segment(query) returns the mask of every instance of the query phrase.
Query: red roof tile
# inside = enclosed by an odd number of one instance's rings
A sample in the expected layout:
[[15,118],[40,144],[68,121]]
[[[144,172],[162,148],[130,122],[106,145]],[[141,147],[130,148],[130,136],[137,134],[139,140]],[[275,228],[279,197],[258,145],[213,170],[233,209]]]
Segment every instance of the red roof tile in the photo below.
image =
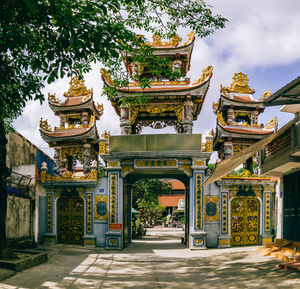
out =
[[160,196],[159,195],[158,200],[163,206],[168,207],[177,207],[180,199],[185,199],[185,196],[183,195],[168,195],[166,196]]
[[222,126],[223,129],[229,132],[236,133],[246,134],[259,135],[265,135],[270,134],[274,132],[273,130],[257,129],[253,129],[245,127],[246,128],[230,128],[226,127],[226,128]]
[[185,190],[185,188],[184,184],[180,181],[176,180],[171,180],[173,181],[169,181],[172,185],[172,190]]

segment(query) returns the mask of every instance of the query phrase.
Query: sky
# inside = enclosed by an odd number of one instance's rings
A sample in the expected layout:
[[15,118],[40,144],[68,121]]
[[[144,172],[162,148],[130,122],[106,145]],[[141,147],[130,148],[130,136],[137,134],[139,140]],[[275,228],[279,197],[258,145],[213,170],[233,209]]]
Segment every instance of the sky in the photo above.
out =
[[[212,103],[218,101],[220,94],[219,89],[221,84],[225,86],[230,86],[234,73],[241,72],[247,74],[249,79],[249,86],[255,90],[254,98],[258,99],[264,91],[270,89],[273,93],[300,75],[300,1],[294,0],[264,0],[258,1],[248,0],[212,1],[205,1],[213,6],[212,11],[226,17],[228,21],[225,28],[204,39],[196,38],[191,61],[191,68],[188,74],[192,82],[200,77],[203,69],[209,65],[214,67],[213,75],[208,92],[198,119],[194,123],[193,133],[202,133],[204,138],[209,130],[216,128],[216,118],[212,109]],[[53,157],[53,150],[41,139],[39,131],[39,121],[41,117],[46,118],[51,126],[59,126],[59,118],[54,116],[46,100],[41,106],[39,102],[30,101],[27,105],[22,115],[14,121],[13,125],[15,129],[47,154]],[[102,95],[103,84],[100,75],[101,63],[93,65],[92,72],[84,75],[87,89],[93,88],[95,102],[104,104],[104,114],[97,123],[98,130],[100,134],[106,130],[111,132],[111,135],[120,135],[119,120],[106,96]],[[280,112],[278,107],[267,108],[259,118],[259,123],[267,123],[271,117],[279,116],[279,127],[294,117],[292,114]],[[54,84],[46,85],[43,91],[45,95],[56,93],[56,95],[60,100],[64,100],[63,93],[68,90],[70,78],[59,79]],[[168,128],[157,130],[146,128],[141,133],[175,133],[174,128]],[[178,35],[183,38],[182,43],[187,40],[188,30],[179,30]]]

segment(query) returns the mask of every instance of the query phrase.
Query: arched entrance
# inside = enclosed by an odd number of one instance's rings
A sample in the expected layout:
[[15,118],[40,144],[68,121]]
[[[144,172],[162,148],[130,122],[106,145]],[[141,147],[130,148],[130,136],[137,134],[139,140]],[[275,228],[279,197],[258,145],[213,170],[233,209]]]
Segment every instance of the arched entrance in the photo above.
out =
[[255,245],[259,244],[260,216],[260,204],[259,199],[255,197],[244,196],[234,197],[231,202],[231,246]]
[[57,201],[57,239],[58,243],[72,244],[79,245],[83,245],[84,225],[84,200],[80,197],[70,197],[62,196]]
[[150,179],[148,178],[157,179],[174,179],[178,180],[184,184],[185,188],[185,215],[184,232],[185,236],[184,241],[186,246],[188,247],[189,237],[188,239],[189,231],[189,191],[190,191],[189,187],[190,178],[185,174],[169,174],[161,172],[161,174],[152,174],[146,173],[142,174],[132,172],[134,173],[128,175],[124,178],[123,189],[124,194],[123,195],[123,218],[124,216],[123,222],[124,226],[123,229],[124,237],[123,242],[124,240],[124,246],[132,241],[132,230],[131,226],[132,222],[131,206],[132,202],[132,187],[135,183],[137,181],[141,179]]

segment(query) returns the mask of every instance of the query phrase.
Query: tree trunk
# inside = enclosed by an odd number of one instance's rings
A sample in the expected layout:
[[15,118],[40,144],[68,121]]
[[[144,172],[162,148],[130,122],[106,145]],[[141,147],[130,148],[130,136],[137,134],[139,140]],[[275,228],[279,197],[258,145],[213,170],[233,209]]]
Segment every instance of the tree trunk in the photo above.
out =
[[0,119],[0,259],[6,258],[11,255],[11,251],[8,247],[6,236],[6,223],[7,203],[7,188],[6,186],[7,178],[9,175],[9,171],[6,165],[6,146],[7,142],[4,123]]

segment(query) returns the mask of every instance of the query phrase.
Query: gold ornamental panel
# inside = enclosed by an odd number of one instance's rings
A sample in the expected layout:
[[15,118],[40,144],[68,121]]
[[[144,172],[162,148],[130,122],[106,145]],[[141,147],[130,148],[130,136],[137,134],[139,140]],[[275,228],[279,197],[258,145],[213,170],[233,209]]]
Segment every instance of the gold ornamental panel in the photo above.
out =
[[246,197],[242,196],[233,198],[231,204],[231,245],[235,246],[252,245],[259,245],[259,218],[260,204],[258,198],[254,197]]
[[81,245],[83,244],[84,226],[84,200],[80,197],[60,197],[57,202],[57,233],[58,243]]

